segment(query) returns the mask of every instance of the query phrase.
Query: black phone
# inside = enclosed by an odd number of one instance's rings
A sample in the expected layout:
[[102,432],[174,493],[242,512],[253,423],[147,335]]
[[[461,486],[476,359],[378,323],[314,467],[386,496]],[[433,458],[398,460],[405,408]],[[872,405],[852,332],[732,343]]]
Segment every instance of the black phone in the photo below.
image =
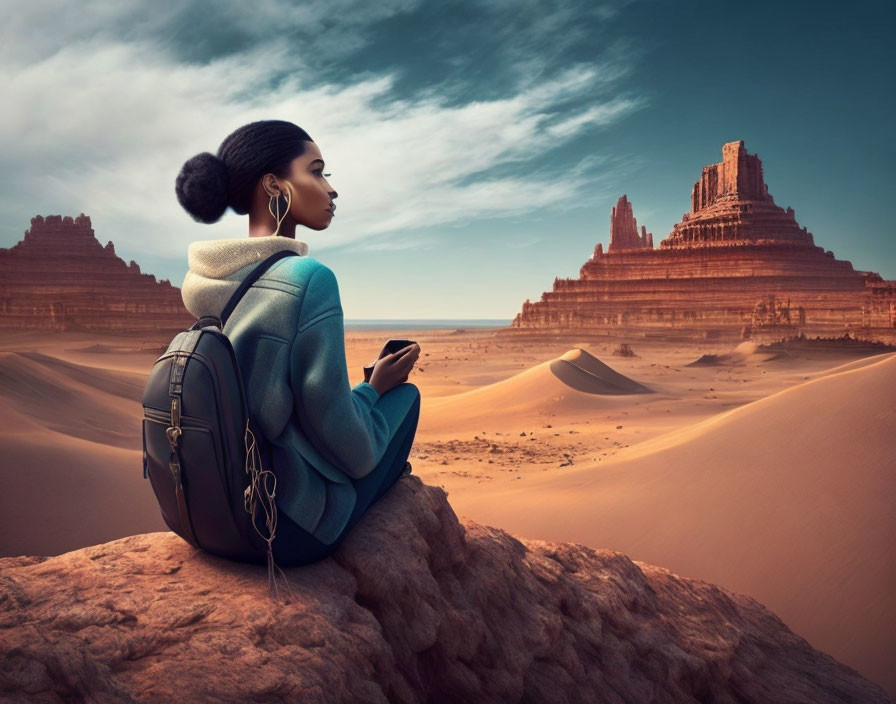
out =
[[385,356],[387,354],[392,354],[412,344],[415,344],[415,341],[404,339],[389,339],[385,345],[379,357]]
[[[411,344],[415,344],[416,341],[400,339],[389,339],[379,355],[378,359],[388,354],[391,354],[404,348]],[[364,381],[369,382],[376,361],[364,366]],[[407,377],[403,380],[403,381],[407,381]]]

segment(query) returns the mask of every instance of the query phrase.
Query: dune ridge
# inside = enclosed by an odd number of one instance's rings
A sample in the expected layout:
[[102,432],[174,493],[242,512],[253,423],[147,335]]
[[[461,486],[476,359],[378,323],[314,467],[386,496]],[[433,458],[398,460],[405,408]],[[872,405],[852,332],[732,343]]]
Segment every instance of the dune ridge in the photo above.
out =
[[35,352],[12,353],[0,353],[0,437],[3,459],[0,463],[0,517],[0,555],[38,554],[51,555],[138,532],[166,529],[154,496],[142,473],[141,400],[145,378],[137,374],[83,366]]
[[[5,415],[4,407],[13,413],[25,417],[50,430],[105,445],[128,449],[140,449],[139,422],[140,405],[145,379],[140,375],[82,366],[34,352],[2,352],[0,356],[0,416]],[[15,432],[13,427],[6,425],[0,433]]]
[[780,615],[792,629],[892,691],[896,691],[890,656],[896,649],[896,512],[896,471],[893,459],[896,454],[896,354],[872,361],[845,365],[842,369],[683,429],[623,450],[610,462],[580,462],[562,475],[535,476],[499,491],[454,489],[451,497],[461,515],[498,525],[519,535],[605,546],[692,577],[698,577],[753,596]]
[[549,363],[549,368],[559,379],[572,388],[584,393],[618,395],[640,393],[651,393],[650,389],[617,372],[586,351],[576,347]]
[[[685,429],[681,429],[653,438],[621,451],[611,462],[620,462],[648,456],[658,452],[699,440],[703,436],[707,436],[732,424],[750,425],[751,419],[766,413],[782,416],[787,415],[779,408],[784,405],[798,413],[807,395],[823,402],[829,388],[828,384],[831,377],[859,373],[873,367],[871,374],[882,382],[881,395],[896,389],[896,382],[892,381],[896,373],[892,367],[896,367],[896,354],[887,354],[885,359],[874,357],[858,360],[840,365],[802,383],[780,391],[772,395],[723,412],[692,425]],[[862,391],[873,392],[873,383],[869,386],[866,379],[861,379]],[[881,406],[879,398],[871,398],[871,408]],[[567,474],[586,471],[587,467],[580,467]],[[821,390],[816,392],[811,385],[822,383]],[[842,389],[838,389],[838,395],[847,393]],[[896,414],[894,416],[894,429],[896,429]],[[842,385],[842,378],[836,385]],[[877,365],[887,365],[881,369]],[[882,451],[879,456],[884,459]]]
[[457,432],[478,427],[483,419],[497,415],[552,414],[600,409],[618,403],[618,399],[634,394],[651,393],[650,389],[614,370],[582,349],[575,348],[555,358],[535,365],[506,379],[461,393],[424,400],[424,413],[427,430],[445,429]]

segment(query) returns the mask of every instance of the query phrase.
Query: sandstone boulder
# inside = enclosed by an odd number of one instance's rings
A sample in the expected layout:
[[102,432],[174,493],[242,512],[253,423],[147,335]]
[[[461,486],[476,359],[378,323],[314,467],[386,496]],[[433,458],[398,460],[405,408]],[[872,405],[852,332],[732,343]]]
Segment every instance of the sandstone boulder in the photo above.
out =
[[295,596],[287,605],[268,596],[265,567],[233,563],[199,552],[171,533],[141,534],[50,558],[28,557],[0,559],[0,697],[13,701],[169,702],[174,701],[429,702],[886,702],[885,693],[850,669],[811,647],[755,600],[630,559],[621,553],[569,544],[519,540],[499,530],[456,519],[443,491],[412,476],[401,480],[370,512],[333,557],[311,566],[286,570]]

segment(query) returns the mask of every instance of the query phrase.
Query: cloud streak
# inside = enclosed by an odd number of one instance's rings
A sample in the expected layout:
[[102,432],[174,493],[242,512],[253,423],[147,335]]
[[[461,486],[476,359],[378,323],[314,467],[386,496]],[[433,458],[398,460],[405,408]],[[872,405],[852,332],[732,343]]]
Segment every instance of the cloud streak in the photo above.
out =
[[[215,151],[226,135],[241,125],[259,119],[288,119],[305,128],[320,145],[339,196],[338,218],[326,233],[308,233],[314,249],[355,244],[395,250],[412,246],[406,232],[478,219],[514,216],[549,207],[572,207],[608,166],[592,156],[546,168],[545,157],[580,136],[618,121],[645,106],[644,98],[607,92],[625,72],[624,57],[578,63],[544,80],[509,87],[505,94],[488,99],[439,94],[436,90],[398,91],[398,70],[313,82],[303,70],[272,73],[272,67],[307,66],[288,37],[262,41],[266,25],[277,17],[288,26],[317,28],[326,40],[329,15],[318,2],[287,13],[288,5],[268,2],[248,16],[231,7],[221,20],[229,33],[238,24],[249,41],[241,51],[220,53],[203,62],[183,61],[164,32],[201,8],[199,3],[163,7],[141,34],[121,43],[83,19],[63,26],[29,53],[16,54],[7,42],[0,67],[5,109],[0,115],[0,210],[6,247],[18,240],[32,214],[90,214],[101,237],[114,238],[119,250],[180,260],[188,242],[200,238],[245,236],[245,220],[230,213],[214,227],[194,223],[175,200],[174,180],[183,162],[200,151]],[[394,1],[364,12],[361,4],[341,3],[357,11],[344,34],[343,53],[365,44],[365,29],[385,17],[413,10],[415,3]],[[125,25],[146,8],[132,1],[108,10],[100,3],[88,4],[97,26],[108,29]],[[42,3],[42,13],[9,23],[3,38],[21,37],[28,23],[71,12],[60,3]]]

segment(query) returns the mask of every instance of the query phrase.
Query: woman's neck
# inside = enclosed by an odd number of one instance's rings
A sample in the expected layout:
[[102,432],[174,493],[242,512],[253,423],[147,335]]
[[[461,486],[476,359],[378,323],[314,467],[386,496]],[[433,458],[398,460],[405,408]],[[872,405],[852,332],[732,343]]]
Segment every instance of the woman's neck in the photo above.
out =
[[[249,237],[267,237],[272,236],[276,227],[276,223],[269,213],[259,214],[250,212],[249,223]],[[296,223],[288,215],[281,223],[278,236],[295,239]]]

